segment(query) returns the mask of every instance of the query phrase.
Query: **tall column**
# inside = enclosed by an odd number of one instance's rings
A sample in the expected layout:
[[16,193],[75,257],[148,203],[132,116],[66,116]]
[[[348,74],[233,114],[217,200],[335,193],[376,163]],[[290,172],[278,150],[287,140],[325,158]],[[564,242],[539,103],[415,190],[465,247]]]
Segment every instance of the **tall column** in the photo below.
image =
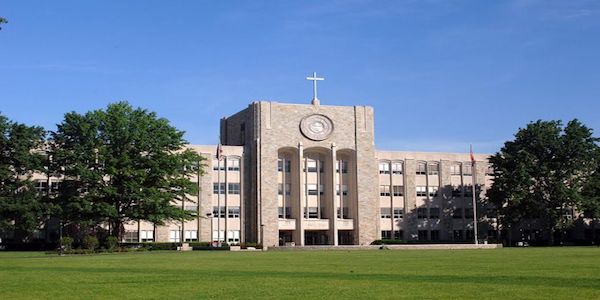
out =
[[[331,200],[330,206],[331,210],[329,217],[329,228],[330,240],[333,246],[338,246],[337,216],[337,212],[336,189],[337,185],[336,166],[336,152],[337,148],[334,142],[331,145],[331,157],[330,155],[331,163],[331,175],[329,179],[330,185],[330,189],[329,189],[331,196],[330,200]],[[340,188],[340,194],[342,194],[341,186]],[[340,173],[341,171],[341,165],[340,167]]]
[[299,187],[298,189],[300,194],[298,198],[300,203],[298,204],[299,209],[298,216],[296,220],[296,230],[299,237],[299,242],[300,246],[305,246],[304,217],[304,213],[306,198],[305,173],[303,170],[303,156],[304,158],[303,150],[303,146],[301,142],[298,145],[298,167]]

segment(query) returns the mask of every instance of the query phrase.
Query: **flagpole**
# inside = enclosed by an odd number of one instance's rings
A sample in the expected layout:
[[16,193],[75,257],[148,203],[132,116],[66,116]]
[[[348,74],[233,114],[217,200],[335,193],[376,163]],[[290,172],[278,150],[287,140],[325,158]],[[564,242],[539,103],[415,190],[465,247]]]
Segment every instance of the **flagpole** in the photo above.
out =
[[476,164],[473,153],[472,146],[471,144],[470,149],[470,156],[472,167],[471,174],[472,172],[472,197],[473,215],[473,219],[474,239],[475,245],[478,245],[478,236],[477,215],[476,193],[476,182],[475,178],[476,174]]

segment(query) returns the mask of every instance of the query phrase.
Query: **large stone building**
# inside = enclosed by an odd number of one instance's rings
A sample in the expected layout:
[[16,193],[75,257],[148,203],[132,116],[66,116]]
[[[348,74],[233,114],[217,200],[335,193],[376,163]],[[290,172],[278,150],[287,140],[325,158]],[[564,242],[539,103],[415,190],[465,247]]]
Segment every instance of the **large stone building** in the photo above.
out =
[[[221,120],[221,146],[189,146],[209,159],[208,172],[198,180],[201,192],[191,203],[181,203],[183,208],[197,211],[200,217],[193,221],[157,227],[145,222],[133,222],[126,226],[125,241],[189,241],[258,242],[267,246],[290,245],[325,245],[368,244],[380,238],[433,241],[460,241],[473,240],[472,181],[484,189],[475,189],[481,194],[489,184],[487,154],[474,154],[476,162],[473,169],[469,154],[377,151],[374,142],[374,110],[367,106],[334,106],[320,105],[317,99],[311,104],[290,104],[266,101],[253,102],[246,109]],[[495,234],[492,222],[482,222],[479,229],[480,239]]]

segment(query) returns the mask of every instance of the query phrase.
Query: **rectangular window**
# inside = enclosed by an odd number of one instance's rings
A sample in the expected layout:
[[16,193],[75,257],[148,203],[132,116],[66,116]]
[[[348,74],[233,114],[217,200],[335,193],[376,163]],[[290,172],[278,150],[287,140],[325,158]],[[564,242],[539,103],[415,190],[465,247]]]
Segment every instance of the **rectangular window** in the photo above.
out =
[[399,175],[403,174],[403,164],[401,163],[392,163],[392,174],[395,175]]
[[336,164],[336,172],[339,173],[340,169],[340,164],[341,162],[342,173],[348,173],[348,161],[338,160]]
[[404,194],[404,186],[399,186],[395,185],[397,186],[393,186],[393,196],[403,196]]
[[400,240],[404,239],[404,234],[403,230],[397,230],[395,231],[394,232],[394,239]]
[[464,197],[471,197],[473,196],[473,192],[472,185],[467,185],[469,186],[464,186]]
[[391,239],[392,237],[392,231],[387,231],[387,230],[385,231],[381,231],[381,239]]
[[429,189],[429,197],[436,197],[438,196],[438,192],[439,188],[438,186],[429,186],[428,191]]
[[171,230],[169,236],[169,241],[172,242],[180,242],[180,231],[178,230]]
[[[290,194],[291,196],[291,184],[285,184],[285,195],[289,196]],[[283,195],[283,189],[284,185],[282,184],[278,184],[278,195]]]
[[463,217],[463,209],[461,208],[455,208],[453,211],[453,219],[462,219]]
[[278,159],[278,171],[281,172],[284,170],[284,164],[285,166],[285,172],[288,173],[290,172],[291,168],[291,161],[286,159]]
[[492,165],[488,165],[488,167],[486,169],[486,175],[489,176],[494,176],[495,172],[494,173],[494,169]]
[[428,170],[428,175],[439,175],[439,164],[429,164],[427,168]]
[[318,219],[319,218],[318,213],[318,207],[308,207],[308,218],[314,219]]
[[391,217],[391,208],[387,207],[388,208],[380,208],[380,214],[382,219],[390,219]]
[[426,186],[417,186],[416,189],[416,196],[419,197],[426,197],[427,195],[427,190]]
[[185,230],[185,241],[187,242],[191,242],[198,241],[197,230]]
[[213,162],[213,170],[216,171],[224,171],[225,169],[225,162],[214,159]]
[[453,186],[452,189],[452,196],[455,197],[462,197],[462,186],[458,185],[460,186]]
[[226,188],[226,184],[224,183],[213,183],[213,194],[225,194]]
[[418,240],[421,241],[427,241],[428,239],[428,231],[426,230],[418,230]]
[[186,205],[185,207],[184,205],[184,210],[193,212],[197,212],[198,210],[198,206],[196,205]]
[[341,219],[343,219],[348,218],[349,214],[349,212],[348,207],[344,207],[342,208],[338,207],[337,210],[337,217]]
[[440,239],[440,231],[438,230],[431,230],[430,233],[430,240],[433,241],[439,241]]
[[280,206],[278,208],[278,218],[280,219],[284,219],[284,207]]
[[387,185],[381,185],[380,188],[380,196],[390,196],[390,187]]
[[417,211],[417,215],[418,219],[426,219],[427,217],[427,208],[418,208]]
[[60,182],[58,181],[52,181],[50,184],[50,188],[51,192],[57,192],[59,188]]
[[379,174],[390,174],[390,167],[389,163],[385,162],[380,162],[379,165]]
[[419,175],[425,175],[426,173],[426,163],[418,163],[417,165],[416,174]]
[[461,230],[454,230],[453,233],[453,240],[458,241],[463,241],[464,239],[463,231]]
[[306,186],[308,191],[308,195],[318,195],[317,185],[315,184],[307,184]]
[[239,218],[240,216],[240,207],[238,206],[230,206],[232,207],[228,207],[228,218]]
[[228,194],[240,194],[240,192],[241,188],[240,183],[228,183]]
[[432,219],[439,219],[440,217],[440,209],[438,208],[433,207],[429,209],[429,218]]
[[152,230],[142,230],[141,233],[141,241],[144,242],[153,242],[154,240],[154,231]]
[[124,242],[135,243],[139,242],[138,237],[138,231],[125,231],[124,238]]
[[450,174],[456,176],[460,176],[461,174],[461,168],[460,164],[452,164],[450,167]]
[[306,163],[307,165],[307,172],[311,172],[316,173],[317,171],[317,162],[316,160],[308,159]]
[[463,175],[466,176],[471,176],[472,174],[472,167],[469,163],[465,163],[464,165],[463,163]]
[[219,206],[221,207],[215,206],[213,206],[213,218],[225,218],[225,206]]
[[320,184],[318,185],[319,191],[319,195],[323,195],[324,193],[324,185]]
[[403,218],[404,210],[403,208],[394,207],[393,210],[393,217],[396,219],[401,219]]
[[223,230],[219,230],[221,231],[214,230],[213,233],[213,241],[219,241],[224,242],[225,240],[225,231]]
[[240,169],[240,160],[238,159],[228,159],[227,163],[227,167],[228,171],[239,171]]
[[47,191],[48,184],[47,180],[37,180],[35,190],[39,193],[43,193]]
[[465,218],[468,219],[473,219],[473,209],[471,208],[465,208],[464,210],[465,214]]
[[230,243],[239,243],[240,241],[240,231],[238,230],[232,230],[227,232],[227,242]]
[[339,185],[339,183],[336,187],[336,195],[340,196],[340,188],[341,186],[342,194],[343,195],[345,196],[348,195],[348,186],[346,185]]

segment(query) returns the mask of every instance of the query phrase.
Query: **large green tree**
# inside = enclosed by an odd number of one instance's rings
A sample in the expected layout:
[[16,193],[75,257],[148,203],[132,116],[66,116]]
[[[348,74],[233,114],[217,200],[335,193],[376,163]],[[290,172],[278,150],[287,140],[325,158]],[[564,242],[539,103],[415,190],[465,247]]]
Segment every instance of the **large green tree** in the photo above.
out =
[[506,229],[528,217],[541,219],[550,237],[549,242],[554,243],[554,230],[563,230],[571,225],[572,221],[564,216],[569,210],[581,208],[584,201],[583,189],[597,165],[598,139],[592,136],[592,130],[575,119],[571,121],[564,127],[560,121],[542,121],[532,122],[517,132],[513,141],[507,141],[499,152],[491,157],[490,161],[495,171],[493,185],[487,193],[488,199],[498,210],[501,223]]
[[[7,19],[6,19],[2,17],[0,17],[0,25],[8,23]],[[0,31],[2,29],[1,25],[0,27]]]
[[32,180],[33,172],[43,171],[44,157],[41,153],[45,135],[43,128],[35,126],[29,126],[11,121],[0,114],[0,231],[14,231],[16,240],[22,241],[31,231],[39,228],[47,218],[49,208],[35,188],[35,184]]
[[65,177],[55,200],[61,209],[58,215],[64,224],[76,224],[84,227],[109,222],[112,236],[121,237],[123,223],[132,220],[145,220],[159,225],[170,220],[184,220],[194,218],[194,213],[174,205],[174,201],[188,199],[187,195],[195,195],[197,191],[197,183],[191,181],[189,176],[201,172],[202,158],[194,152],[185,148],[186,142],[183,138],[183,132],[176,129],[165,118],[158,118],[156,114],[140,108],[133,109],[126,101],[108,105],[107,110],[97,110],[82,114],[74,112],[67,113],[56,131],[52,133],[52,168],[54,172]]

